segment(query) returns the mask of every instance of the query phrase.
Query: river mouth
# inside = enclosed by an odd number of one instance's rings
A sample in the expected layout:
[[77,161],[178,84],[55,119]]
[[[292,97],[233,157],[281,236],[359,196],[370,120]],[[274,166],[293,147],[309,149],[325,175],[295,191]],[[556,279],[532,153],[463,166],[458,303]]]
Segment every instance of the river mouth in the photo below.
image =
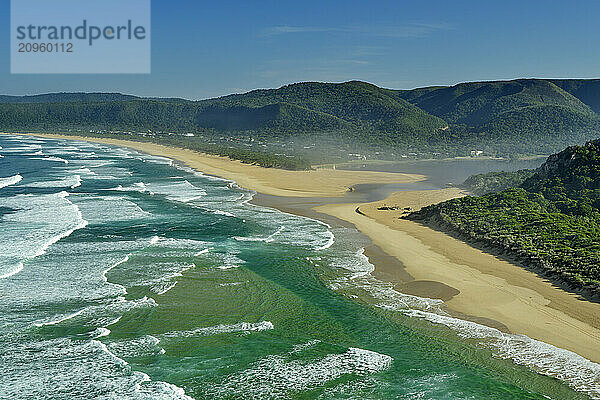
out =
[[[225,180],[209,177],[160,158],[117,147],[77,142],[9,136],[0,138],[7,176],[21,175],[23,179],[0,190],[0,200],[13,219],[2,218],[1,224],[14,223],[19,230],[2,229],[3,243],[13,246],[40,245],[11,253],[24,267],[1,281],[1,353],[0,392],[4,397],[53,399],[110,397],[127,399],[252,398],[413,398],[417,395],[439,398],[558,398],[576,398],[580,395],[565,384],[507,360],[493,358],[491,349],[481,348],[444,326],[406,312],[438,307],[439,300],[413,297],[388,298],[389,287],[371,275],[372,267],[364,253],[369,244],[355,230],[248,204],[253,195]],[[400,300],[409,307],[401,310],[384,307]]]

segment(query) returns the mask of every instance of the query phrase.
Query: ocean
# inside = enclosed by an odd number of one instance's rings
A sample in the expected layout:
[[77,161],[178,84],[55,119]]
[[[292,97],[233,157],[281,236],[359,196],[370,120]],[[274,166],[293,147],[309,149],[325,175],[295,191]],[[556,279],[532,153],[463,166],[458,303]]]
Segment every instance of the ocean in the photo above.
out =
[[119,147],[66,140],[0,135],[0,399],[571,399],[600,398],[600,366],[570,352],[534,340],[450,317],[440,301],[404,295],[372,276],[373,267],[364,255],[365,238],[353,229],[329,226],[321,222],[248,203],[255,193],[239,188],[234,182],[207,176],[166,159]]

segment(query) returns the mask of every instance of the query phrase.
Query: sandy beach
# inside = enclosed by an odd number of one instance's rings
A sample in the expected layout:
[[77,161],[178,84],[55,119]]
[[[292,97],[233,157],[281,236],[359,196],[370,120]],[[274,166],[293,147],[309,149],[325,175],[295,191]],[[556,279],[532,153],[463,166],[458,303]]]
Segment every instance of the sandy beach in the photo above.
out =
[[[513,333],[519,333],[575,352],[595,362],[600,362],[600,304],[587,301],[555,287],[551,283],[519,266],[473,247],[444,233],[416,223],[398,218],[407,206],[412,210],[465,194],[457,189],[395,192],[384,200],[369,203],[344,202],[348,189],[354,185],[364,183],[412,183],[425,179],[423,175],[410,174],[322,169],[314,171],[289,171],[263,168],[220,157],[203,154],[188,150],[149,143],[112,139],[36,134],[43,137],[81,140],[123,146],[155,155],[172,158],[204,173],[236,181],[239,186],[256,191],[265,197],[257,196],[259,203],[297,214],[328,219],[338,219],[354,226],[371,239],[374,245],[367,253],[376,268],[374,274],[393,283],[399,291],[424,297],[443,299],[451,310],[457,315]],[[380,210],[390,206],[393,210]]]
[[72,139],[128,147],[147,153],[174,159],[204,173],[235,181],[241,187],[270,195],[290,197],[339,197],[344,195],[352,185],[364,183],[410,183],[425,179],[424,175],[374,172],[365,171],[361,172],[335,170],[331,169],[319,169],[312,171],[293,171],[271,168],[265,168],[236,161],[228,158],[200,153],[186,149],[145,142],[140,142],[116,139],[58,135],[48,134],[35,134],[34,136],[59,139]]
[[[414,281],[395,285],[399,291],[424,297],[435,297],[443,299],[450,309],[466,314],[467,319],[493,326],[495,320],[503,325],[512,333],[519,333],[575,352],[595,362],[600,362],[600,304],[584,300],[579,296],[554,287],[550,282],[519,266],[473,247],[444,233],[411,221],[399,219],[405,206],[415,210],[427,205],[464,195],[458,188],[440,190],[397,192],[382,201],[365,204],[335,204],[319,206],[317,210],[352,223],[386,253],[397,258]],[[380,273],[386,274],[386,265],[380,265]],[[400,208],[397,210],[380,210],[381,207]]]

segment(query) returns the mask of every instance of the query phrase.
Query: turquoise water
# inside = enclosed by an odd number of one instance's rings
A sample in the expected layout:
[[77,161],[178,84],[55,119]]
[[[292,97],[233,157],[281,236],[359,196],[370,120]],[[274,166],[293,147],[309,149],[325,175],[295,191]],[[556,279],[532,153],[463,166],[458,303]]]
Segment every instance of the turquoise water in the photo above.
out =
[[346,228],[333,228],[319,222],[248,204],[253,194],[237,187],[235,183],[202,175],[164,159],[121,148],[72,141],[1,136],[0,148],[0,398],[14,399],[544,399],[600,398],[600,366],[569,352],[522,337],[447,317],[440,301],[404,295],[371,277],[372,266],[362,254],[365,243],[356,231]]

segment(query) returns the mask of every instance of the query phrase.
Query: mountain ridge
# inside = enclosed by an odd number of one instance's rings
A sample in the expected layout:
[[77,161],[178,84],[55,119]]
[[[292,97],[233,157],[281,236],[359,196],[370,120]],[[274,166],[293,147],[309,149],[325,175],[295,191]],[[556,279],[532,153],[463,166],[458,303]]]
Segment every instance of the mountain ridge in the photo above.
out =
[[339,83],[299,82],[272,89],[258,89],[248,92],[195,101],[176,98],[146,98],[116,93],[53,93],[30,96],[0,96],[0,130],[33,130],[70,129],[152,131],[214,135],[238,135],[271,139],[297,138],[308,141],[312,138],[334,139],[351,145],[404,151],[424,149],[449,153],[465,153],[468,149],[479,148],[488,154],[549,153],[575,143],[595,138],[600,130],[600,80],[518,79],[505,81],[468,82],[450,86],[436,86],[404,90],[385,89],[366,82],[354,81]]

